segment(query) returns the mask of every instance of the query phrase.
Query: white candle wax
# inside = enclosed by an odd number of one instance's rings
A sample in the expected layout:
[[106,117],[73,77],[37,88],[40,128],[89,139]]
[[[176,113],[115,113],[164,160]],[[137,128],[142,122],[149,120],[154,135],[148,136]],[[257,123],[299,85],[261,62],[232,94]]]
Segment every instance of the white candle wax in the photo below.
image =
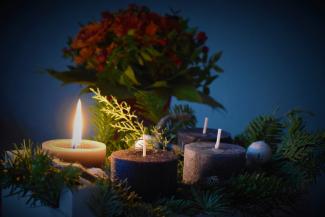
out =
[[215,143],[215,148],[218,149],[219,148],[221,135],[222,129],[218,129],[217,136],[216,145]]
[[208,117],[205,117],[204,123],[203,134],[206,134],[207,129],[208,125]]
[[76,148],[72,148],[71,145],[72,139],[57,139],[55,140],[50,140],[42,143],[42,149],[52,155],[64,161],[74,163],[80,163],[84,166],[91,167],[99,167],[103,165],[105,160],[106,154],[106,145],[100,142],[89,140],[81,140],[81,143]]

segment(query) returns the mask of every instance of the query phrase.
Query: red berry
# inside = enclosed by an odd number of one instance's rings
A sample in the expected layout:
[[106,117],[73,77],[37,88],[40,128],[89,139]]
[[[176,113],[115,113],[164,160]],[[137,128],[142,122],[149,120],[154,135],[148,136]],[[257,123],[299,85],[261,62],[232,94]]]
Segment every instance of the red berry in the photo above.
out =
[[204,46],[202,49],[202,50],[204,53],[208,53],[209,49],[207,46]]
[[205,32],[199,32],[196,37],[197,41],[201,43],[203,43],[207,40],[207,36],[206,36]]

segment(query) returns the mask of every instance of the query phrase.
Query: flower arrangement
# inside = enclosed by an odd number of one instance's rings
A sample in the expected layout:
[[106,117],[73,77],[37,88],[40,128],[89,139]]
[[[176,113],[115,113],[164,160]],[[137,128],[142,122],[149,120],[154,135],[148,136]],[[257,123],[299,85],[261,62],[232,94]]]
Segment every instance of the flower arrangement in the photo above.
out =
[[[86,85],[85,92],[91,88],[99,88],[104,95],[114,95],[117,99],[127,101],[143,117],[155,123],[167,112],[170,104],[171,97],[174,96],[179,99],[210,105],[214,108],[223,108],[221,104],[209,96],[209,86],[223,70],[216,64],[221,56],[221,51],[209,57],[209,49],[205,44],[208,36],[203,32],[198,32],[196,28],[189,27],[187,20],[179,16],[175,12],[163,16],[151,11],[146,7],[131,5],[126,9],[113,12],[103,12],[100,20],[91,22],[82,26],[78,34],[68,42],[68,47],[64,49],[64,56],[72,59],[75,65],[69,67],[67,71],[61,72],[49,70],[50,74],[65,83],[77,83]],[[213,69],[217,73],[212,73]]]

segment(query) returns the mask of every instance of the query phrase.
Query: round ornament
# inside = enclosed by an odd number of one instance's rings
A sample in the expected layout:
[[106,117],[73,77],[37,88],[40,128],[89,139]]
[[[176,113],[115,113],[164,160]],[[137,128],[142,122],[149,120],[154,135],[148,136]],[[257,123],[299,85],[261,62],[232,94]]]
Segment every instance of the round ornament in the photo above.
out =
[[268,144],[263,141],[255,141],[257,142],[253,142],[247,149],[246,156],[248,163],[249,164],[262,164],[267,162],[271,159],[272,155],[272,151]]
[[137,150],[141,150],[143,148],[144,142],[144,138],[147,142],[147,144],[152,144],[155,148],[159,148],[161,146],[159,146],[160,144],[156,142],[155,141],[155,137],[151,135],[145,134],[142,138],[138,139],[135,143],[135,149]]

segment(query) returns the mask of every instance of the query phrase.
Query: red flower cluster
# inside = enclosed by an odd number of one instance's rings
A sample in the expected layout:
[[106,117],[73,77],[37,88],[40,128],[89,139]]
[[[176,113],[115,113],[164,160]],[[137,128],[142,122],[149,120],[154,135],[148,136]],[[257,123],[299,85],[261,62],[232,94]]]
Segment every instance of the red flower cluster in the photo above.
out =
[[102,19],[98,22],[93,22],[82,27],[77,36],[75,37],[70,45],[70,51],[76,63],[81,64],[88,63],[88,66],[97,67],[98,71],[102,71],[108,58],[117,47],[122,45],[118,43],[123,43],[123,38],[128,36],[133,38],[137,45],[142,47],[151,46],[166,46],[168,43],[168,39],[166,36],[173,31],[178,32],[182,30],[181,22],[177,16],[162,16],[156,13],[149,11],[147,8],[134,5],[130,5],[127,10],[121,10],[117,13],[103,12],[102,15]]
[[[109,58],[117,50],[122,48],[126,51],[128,47],[136,46],[139,50],[149,47],[153,47],[158,51],[169,57],[170,62],[177,67],[181,66],[183,62],[181,57],[185,54],[178,55],[178,46],[173,44],[177,43],[178,38],[185,39],[187,44],[192,44],[194,48],[196,44],[200,45],[205,42],[207,38],[204,32],[199,32],[196,36],[194,32],[189,32],[186,21],[177,16],[165,15],[163,16],[156,13],[152,12],[147,8],[134,5],[130,5],[126,10],[121,10],[115,13],[103,12],[101,20],[97,22],[93,22],[83,26],[78,34],[72,41],[69,48],[64,51],[72,57],[75,63],[79,65],[83,64],[90,68],[94,68],[99,72],[104,71],[106,67],[119,61],[115,59],[109,62]],[[208,48],[204,48],[202,52],[207,52]],[[115,55],[118,58],[124,55]]]

